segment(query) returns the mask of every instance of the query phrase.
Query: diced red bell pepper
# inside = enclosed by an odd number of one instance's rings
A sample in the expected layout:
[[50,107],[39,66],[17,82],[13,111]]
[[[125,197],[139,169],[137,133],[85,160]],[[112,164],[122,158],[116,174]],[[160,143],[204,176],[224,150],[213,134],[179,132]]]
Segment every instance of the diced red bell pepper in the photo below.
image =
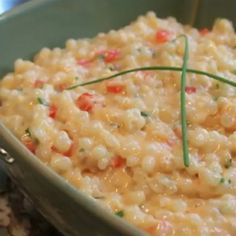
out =
[[124,85],[112,84],[108,84],[107,87],[107,92],[115,94],[122,93],[124,90]]
[[103,56],[104,61],[107,63],[113,62],[114,61],[118,59],[120,54],[118,50],[116,49],[111,49],[109,50],[105,50],[98,53],[98,55]]
[[73,147],[74,147],[73,143],[72,143],[69,149],[67,150],[69,151],[64,152],[63,155],[69,157],[71,157],[73,153]]
[[164,43],[170,40],[171,34],[171,32],[167,30],[163,29],[159,30],[158,30],[155,36],[156,42],[162,44],[160,43]]
[[76,101],[76,104],[79,109],[83,111],[91,112],[94,106],[94,96],[92,94],[88,93],[84,93],[78,97]]
[[66,152],[62,153],[54,146],[51,147],[51,150],[57,153],[59,153],[63,155],[64,156],[71,157],[73,153],[73,146],[74,148],[73,142],[70,147]]
[[199,33],[203,36],[207,35],[209,33],[209,29],[205,28],[203,28],[199,30]]
[[61,85],[60,83],[57,87],[57,90],[61,92],[65,90],[68,86],[67,84],[63,83]]
[[79,59],[77,62],[77,64],[85,67],[89,65],[91,63],[91,59]]
[[48,112],[49,117],[50,117],[54,119],[55,119],[57,112],[57,107],[55,105],[51,105],[49,108],[49,114]]
[[180,140],[182,137],[182,131],[180,127],[175,127],[173,130],[177,138],[178,137]]
[[154,236],[167,235],[171,235],[173,231],[173,227],[172,223],[169,222],[169,221],[163,219],[159,220],[159,221],[157,225],[150,226],[147,228],[143,230],[148,233],[150,235]]
[[21,140],[24,145],[33,153],[35,153],[36,149],[36,145],[34,141],[33,142],[32,138],[26,135],[24,135]]
[[191,94],[195,93],[197,89],[196,88],[196,87],[187,86],[185,89],[185,91],[187,94]]
[[45,81],[40,80],[36,80],[34,84],[34,88],[42,88],[45,83]]
[[120,156],[118,156],[114,157],[111,161],[111,166],[114,168],[121,168],[125,166],[126,162],[126,160]]

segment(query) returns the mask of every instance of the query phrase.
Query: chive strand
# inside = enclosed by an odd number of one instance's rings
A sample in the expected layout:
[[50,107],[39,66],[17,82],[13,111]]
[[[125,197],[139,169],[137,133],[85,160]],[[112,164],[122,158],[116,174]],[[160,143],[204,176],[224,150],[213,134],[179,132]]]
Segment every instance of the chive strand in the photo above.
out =
[[181,72],[181,83],[180,96],[181,118],[182,141],[183,158],[184,166],[189,167],[190,162],[189,157],[188,140],[187,127],[186,104],[186,95],[185,91],[186,85],[186,74],[188,73],[192,73],[200,75],[203,75],[213,79],[230,85],[234,87],[236,87],[236,82],[230,80],[226,78],[216,75],[204,71],[193,69],[188,69],[187,66],[189,55],[189,49],[188,40],[186,35],[181,35],[177,38],[183,37],[185,42],[184,47],[184,51],[183,62],[182,67],[160,66],[140,67],[123,71],[120,72],[107,77],[105,77],[90,81],[84,83],[76,84],[67,88],[67,90],[71,90],[81,86],[84,86],[98,83],[115,78],[116,77],[130,73],[140,71],[154,70],[165,71],[176,71]]
[[[151,66],[149,67],[138,67],[133,69],[125,70],[121,72],[114,74],[110,76],[97,79],[93,80],[83,83],[76,84],[71,86],[66,89],[68,90],[72,90],[77,88],[77,87],[89,85],[99,83],[108,80],[110,80],[116,77],[134,72],[141,71],[149,71],[153,70],[162,71],[173,71],[182,72],[182,67],[161,66]],[[226,78],[209,73],[204,71],[193,69],[187,68],[186,71],[187,73],[191,73],[201,75],[203,75],[218,81],[231,85],[231,86],[236,87],[236,82],[230,80]]]
[[182,144],[183,156],[183,160],[185,167],[189,167],[189,155],[188,144],[187,125],[186,106],[186,95],[185,91],[186,85],[186,80],[187,66],[189,55],[189,49],[187,36],[183,35],[182,36],[184,39],[184,52],[182,69],[181,78],[180,100],[181,114],[181,120],[182,140]]

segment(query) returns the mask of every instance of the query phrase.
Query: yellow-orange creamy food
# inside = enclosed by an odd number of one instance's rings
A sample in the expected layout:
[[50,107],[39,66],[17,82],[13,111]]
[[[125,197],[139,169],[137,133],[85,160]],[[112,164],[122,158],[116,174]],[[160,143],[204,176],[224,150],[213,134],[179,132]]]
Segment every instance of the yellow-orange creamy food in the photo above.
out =
[[141,66],[182,66],[184,47],[183,40],[172,40],[181,34],[187,35],[190,47],[190,55],[188,67],[223,76],[236,81],[236,35],[230,22],[224,19],[217,19],[211,31],[200,31],[191,27],[182,25],[172,18],[163,20],[156,17],[154,13],[150,12],[145,16],[139,17],[136,22],[119,30],[102,33],[91,39],[68,40],[64,49],[56,48],[52,49],[44,48],[35,56],[33,62],[19,59],[15,63],[14,71],[6,75],[0,82],[0,119],[37,157],[76,187],[87,193],[110,210],[153,236],[223,236],[236,235],[236,166],[235,162],[236,146],[236,92],[234,87],[218,82],[207,77],[194,74],[187,74],[186,99],[190,161],[190,167],[185,167],[183,163],[180,116],[180,72],[162,71],[140,71],[115,78],[111,80],[70,90],[65,89],[75,84],[111,75],[117,72]]

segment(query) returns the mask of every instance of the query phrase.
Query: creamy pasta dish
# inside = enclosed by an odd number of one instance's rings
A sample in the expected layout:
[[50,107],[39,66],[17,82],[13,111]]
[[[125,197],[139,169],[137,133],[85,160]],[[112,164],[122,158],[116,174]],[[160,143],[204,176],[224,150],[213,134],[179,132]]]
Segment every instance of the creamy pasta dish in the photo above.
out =
[[187,35],[189,46],[188,68],[208,72],[236,82],[236,37],[232,24],[226,19],[217,19],[212,29],[197,29],[180,24],[174,18],[160,19],[151,11],[145,16],[141,16],[134,22],[118,31],[112,30],[107,33],[100,33],[95,37],[76,40],[70,38],[66,43],[65,48],[43,48],[31,61],[20,59],[16,60],[13,72],[6,75],[0,82],[0,120],[21,140],[23,144],[43,162],[73,185],[88,194],[110,211],[128,221],[152,236],[225,236],[236,235],[236,91],[235,87],[200,74],[187,73],[185,90],[186,100],[188,149],[189,155],[189,166],[184,165],[183,159],[180,96],[180,83],[181,71],[141,70],[83,86],[71,87],[75,85],[106,77],[128,69],[147,66],[159,66],[182,67],[184,51],[184,41],[177,36]]

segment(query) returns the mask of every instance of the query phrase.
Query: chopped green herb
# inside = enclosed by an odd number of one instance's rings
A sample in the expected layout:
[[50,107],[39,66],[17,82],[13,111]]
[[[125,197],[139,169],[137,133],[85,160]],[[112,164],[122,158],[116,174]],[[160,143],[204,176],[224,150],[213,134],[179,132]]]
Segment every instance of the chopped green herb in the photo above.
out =
[[181,81],[180,102],[181,112],[180,110],[181,118],[180,116],[181,122],[182,140],[183,160],[185,167],[188,167],[189,165],[189,154],[188,143],[187,124],[186,105],[186,95],[185,91],[186,87],[186,77],[188,60],[189,56],[189,52],[188,39],[186,35],[179,36],[184,38],[184,51],[183,62],[181,70]]
[[227,168],[227,169],[231,167],[232,165],[232,159],[228,159],[225,164],[225,168]]
[[79,152],[84,152],[86,150],[84,148],[80,148]]
[[108,68],[110,71],[114,71],[116,69],[114,65],[110,64],[108,67]]
[[214,96],[212,97],[214,101],[217,101],[219,97],[218,96]]
[[223,184],[225,182],[225,178],[223,177],[221,177],[219,181],[220,184]]
[[153,50],[152,51],[152,58],[155,58],[157,56],[157,52]]
[[77,81],[79,80],[79,77],[76,76],[74,79]]
[[95,196],[94,198],[98,200],[105,199],[105,197],[103,196]]
[[[66,88],[66,90],[72,90],[77,88],[78,87],[94,84],[109,80],[113,79],[119,76],[131,73],[133,72],[142,71],[158,70],[161,71],[174,71],[179,72],[177,71],[182,71],[182,69],[181,67],[163,66],[152,66],[148,67],[139,67],[128,70],[125,70],[117,73],[110,76],[97,79],[82,83],[76,84]],[[187,68],[187,72],[190,73],[198,74],[199,75],[203,75],[213,79],[230,85],[234,87],[236,87],[236,82],[233,81],[224,77],[223,77],[209,73],[204,71],[192,69]]]
[[98,54],[100,55],[97,55],[97,58],[100,60],[104,60],[105,58],[106,57],[102,54]]
[[124,217],[124,211],[120,210],[120,211],[115,212],[115,215],[121,217],[121,218]]
[[138,47],[140,48],[137,48],[137,52],[141,53],[142,51],[142,47]]
[[220,184],[222,184],[226,183],[231,184],[232,182],[232,180],[230,179],[226,179],[223,177],[221,177],[219,181]]
[[220,88],[220,84],[218,83],[216,83],[215,88],[218,89]]
[[148,112],[142,111],[140,112],[141,116],[145,117],[149,117],[150,115],[150,113]]
[[29,137],[33,137],[32,136],[31,132],[29,128],[28,127],[25,131],[25,132]]
[[45,99],[40,97],[37,97],[37,102],[42,105],[46,106],[50,106],[49,105]]

